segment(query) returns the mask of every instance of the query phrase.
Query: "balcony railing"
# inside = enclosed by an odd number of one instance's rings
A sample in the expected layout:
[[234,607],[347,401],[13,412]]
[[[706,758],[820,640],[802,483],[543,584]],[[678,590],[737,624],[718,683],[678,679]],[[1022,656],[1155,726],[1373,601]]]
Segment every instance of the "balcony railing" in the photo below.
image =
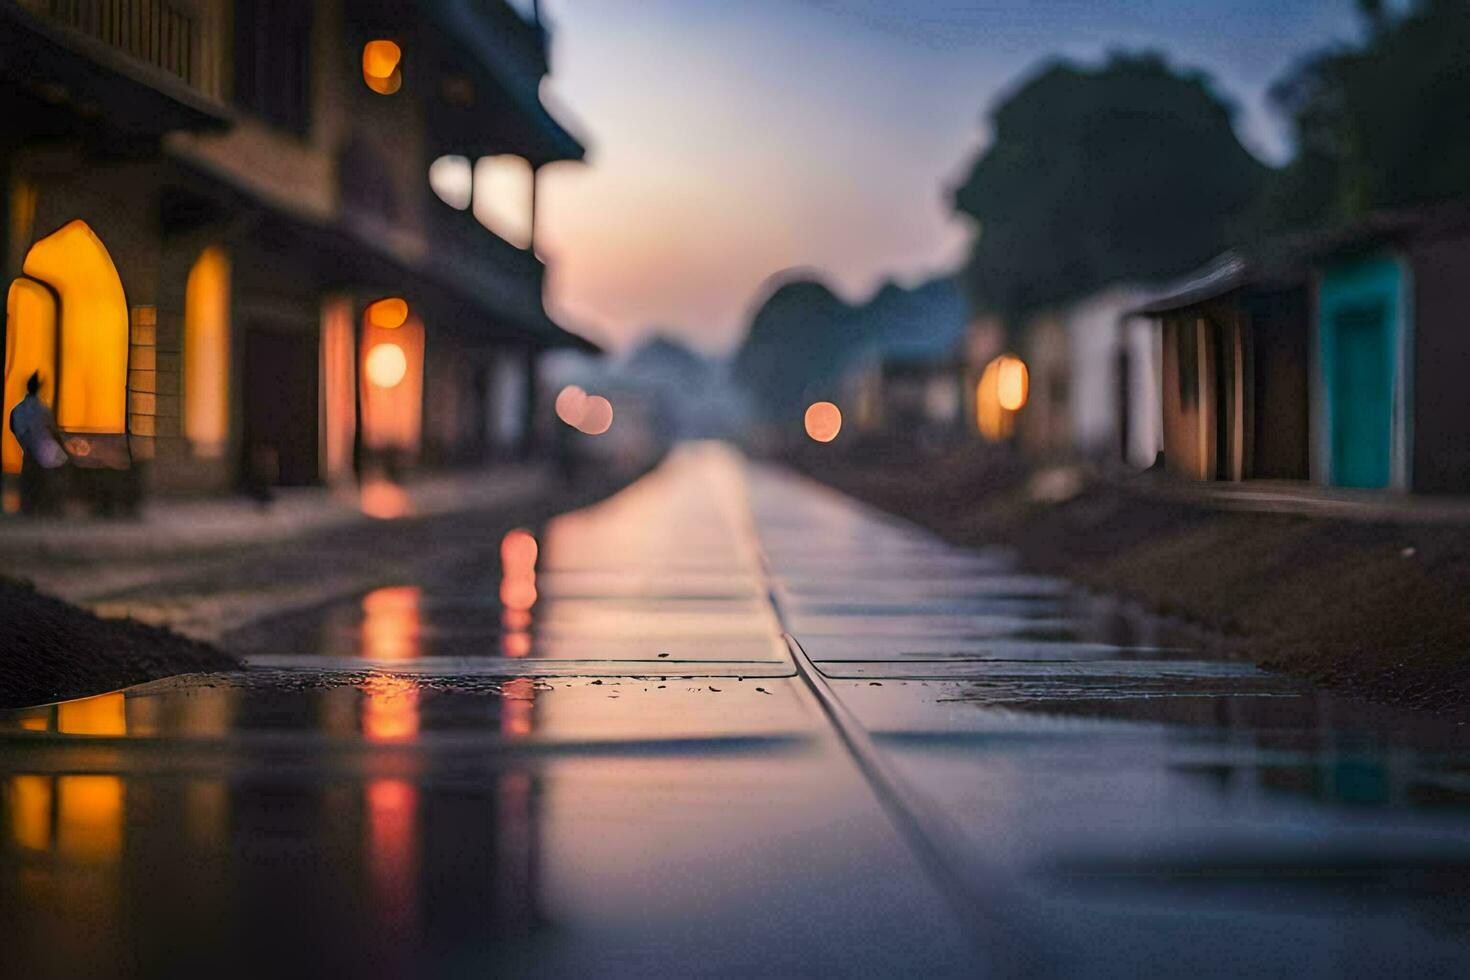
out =
[[204,21],[194,5],[173,0],[20,0],[20,5],[27,10],[97,39],[169,74],[207,95],[218,99],[220,71],[218,51],[214,38],[207,36]]

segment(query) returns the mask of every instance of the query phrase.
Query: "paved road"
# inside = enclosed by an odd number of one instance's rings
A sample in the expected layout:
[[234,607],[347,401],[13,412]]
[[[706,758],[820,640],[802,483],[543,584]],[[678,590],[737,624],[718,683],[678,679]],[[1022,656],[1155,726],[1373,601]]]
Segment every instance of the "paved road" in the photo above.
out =
[[1055,580],[1022,574],[1005,554],[958,550],[787,473],[752,465],[721,445],[696,445],[611,500],[504,541],[464,541],[399,585],[287,616],[231,638],[251,659],[245,672],[174,679],[95,699],[0,715],[0,973],[31,977],[203,972],[209,975],[1108,975],[1463,975],[1470,961],[1470,789],[1463,733],[1319,695],[1245,666],[1194,659],[1155,624]]

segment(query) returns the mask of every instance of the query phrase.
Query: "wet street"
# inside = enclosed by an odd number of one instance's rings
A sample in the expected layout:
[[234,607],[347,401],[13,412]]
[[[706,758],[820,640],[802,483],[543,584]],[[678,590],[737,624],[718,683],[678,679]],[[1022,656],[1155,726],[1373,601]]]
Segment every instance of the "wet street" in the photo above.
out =
[[1199,659],[1169,628],[1056,580],[1022,573],[1012,555],[963,550],[719,444],[692,444],[614,498],[501,540],[465,541],[405,582],[253,624],[228,638],[248,659],[241,673],[179,677],[103,697],[0,714],[0,972],[12,976],[222,975],[1014,975],[1463,975],[1470,966],[1470,761],[1464,730],[1334,698],[1242,664]]

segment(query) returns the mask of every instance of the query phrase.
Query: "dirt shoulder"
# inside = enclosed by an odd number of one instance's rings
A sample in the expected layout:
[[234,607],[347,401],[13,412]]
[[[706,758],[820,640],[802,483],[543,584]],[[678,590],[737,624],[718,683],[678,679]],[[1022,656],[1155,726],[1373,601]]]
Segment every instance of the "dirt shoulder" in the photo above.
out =
[[172,674],[234,669],[239,662],[210,645],[191,640],[169,630],[128,619],[104,619],[64,601],[35,591],[28,583],[0,577],[0,707],[16,707],[96,694]]
[[1470,525],[1441,523],[1418,525],[1217,510],[1160,494],[1152,473],[1121,481],[1086,480],[1078,487],[1044,486],[1009,456],[977,447],[937,459],[878,453],[859,460],[804,451],[785,460],[812,476],[873,505],[915,521],[960,544],[1009,544],[1035,570],[1066,576],[1091,588],[1124,596],[1199,628],[1202,643],[1218,653],[1245,659],[1375,701],[1470,716]]

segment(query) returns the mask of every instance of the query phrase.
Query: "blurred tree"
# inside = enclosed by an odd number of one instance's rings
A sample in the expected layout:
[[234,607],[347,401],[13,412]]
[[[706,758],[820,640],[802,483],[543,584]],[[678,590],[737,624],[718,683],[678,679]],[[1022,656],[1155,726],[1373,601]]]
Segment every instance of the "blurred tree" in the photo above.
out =
[[1065,61],[1054,62],[1021,86],[991,113],[992,138],[955,194],[956,209],[975,218],[980,228],[963,278],[975,304],[1013,315],[1083,294],[1115,280],[1157,280],[1192,269],[1229,246],[1233,225],[1244,217],[1262,188],[1266,170],[1239,142],[1231,123],[1231,108],[1214,93],[1203,74],[1174,72],[1159,54],[1116,55],[1096,70]]
[[1380,0],[1358,0],[1367,39],[1360,48],[1327,50],[1310,57],[1273,88],[1273,98],[1292,118],[1296,132],[1297,156],[1273,181],[1264,207],[1271,224],[1278,228],[1347,221],[1375,208],[1394,207],[1470,193],[1470,4],[1462,0],[1417,0],[1397,16]]
[[799,418],[801,409],[838,375],[858,336],[856,320],[850,307],[821,282],[809,277],[789,278],[772,291],[756,311],[746,338],[734,361],[734,377],[753,395],[753,411],[766,418]]

